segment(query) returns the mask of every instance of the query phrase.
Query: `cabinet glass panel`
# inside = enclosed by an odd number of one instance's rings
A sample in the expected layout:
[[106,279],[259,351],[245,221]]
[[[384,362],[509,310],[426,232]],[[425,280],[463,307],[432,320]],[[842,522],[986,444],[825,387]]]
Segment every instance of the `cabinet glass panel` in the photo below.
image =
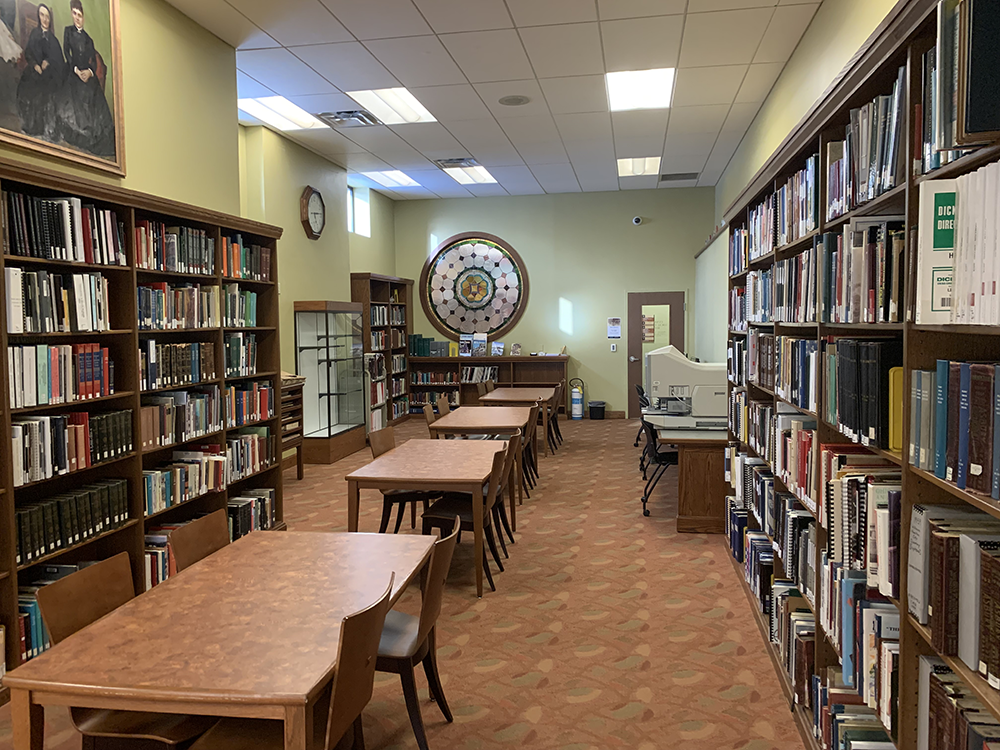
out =
[[362,319],[361,312],[297,311],[295,315],[297,373],[306,377],[303,393],[304,424],[304,438],[329,437],[364,424]]

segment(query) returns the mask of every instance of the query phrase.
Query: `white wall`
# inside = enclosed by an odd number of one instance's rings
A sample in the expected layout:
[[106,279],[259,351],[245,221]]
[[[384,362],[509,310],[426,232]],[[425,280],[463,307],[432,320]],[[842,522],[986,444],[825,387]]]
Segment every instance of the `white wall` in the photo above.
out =
[[727,357],[728,301],[728,274],[727,251],[729,234],[727,227],[720,235],[695,261],[694,322],[694,340],[693,355],[704,362],[725,362]]

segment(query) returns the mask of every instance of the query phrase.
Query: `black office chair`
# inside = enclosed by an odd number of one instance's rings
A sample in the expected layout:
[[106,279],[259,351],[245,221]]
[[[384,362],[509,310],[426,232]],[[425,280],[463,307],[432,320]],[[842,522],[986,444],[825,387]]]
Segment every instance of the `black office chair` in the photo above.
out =
[[648,466],[655,467],[646,484],[642,497],[643,515],[648,517],[650,513],[646,506],[653,490],[667,468],[678,464],[678,451],[674,449],[659,450],[656,428],[649,422],[642,420],[642,430],[645,434],[647,443],[645,452],[648,457]]
[[[650,406],[650,402],[642,386],[636,383],[635,388],[638,395],[640,408],[647,408]],[[639,447],[639,444],[643,431],[641,426],[634,441],[634,447]]]

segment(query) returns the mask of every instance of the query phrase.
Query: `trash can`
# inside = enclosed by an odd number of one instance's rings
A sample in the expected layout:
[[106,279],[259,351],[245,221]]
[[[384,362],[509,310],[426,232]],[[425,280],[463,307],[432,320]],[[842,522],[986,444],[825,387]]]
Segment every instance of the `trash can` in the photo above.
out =
[[605,416],[605,409],[606,403],[603,401],[588,401],[589,413],[589,418],[592,420],[603,420]]

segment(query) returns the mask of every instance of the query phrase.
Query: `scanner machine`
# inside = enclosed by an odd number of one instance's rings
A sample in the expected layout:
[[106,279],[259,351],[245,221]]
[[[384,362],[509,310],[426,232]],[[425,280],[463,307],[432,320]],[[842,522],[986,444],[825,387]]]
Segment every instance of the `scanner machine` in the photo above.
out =
[[642,411],[646,420],[661,429],[698,430],[726,430],[728,425],[727,410],[727,367],[725,363],[705,363],[693,362],[673,346],[666,346],[650,352],[646,355],[646,391],[651,407]]

